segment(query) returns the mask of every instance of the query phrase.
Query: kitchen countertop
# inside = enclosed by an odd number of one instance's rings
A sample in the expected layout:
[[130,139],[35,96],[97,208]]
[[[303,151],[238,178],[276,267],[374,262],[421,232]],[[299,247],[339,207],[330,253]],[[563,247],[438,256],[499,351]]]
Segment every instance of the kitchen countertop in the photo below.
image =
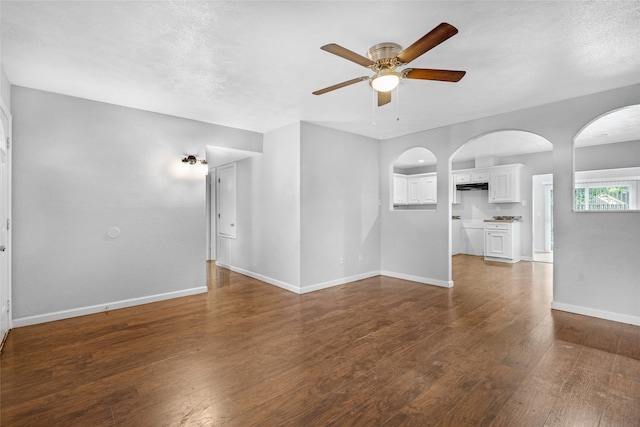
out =
[[521,220],[511,219],[508,220],[504,219],[485,219],[484,222],[491,222],[504,223],[508,223],[521,222]]

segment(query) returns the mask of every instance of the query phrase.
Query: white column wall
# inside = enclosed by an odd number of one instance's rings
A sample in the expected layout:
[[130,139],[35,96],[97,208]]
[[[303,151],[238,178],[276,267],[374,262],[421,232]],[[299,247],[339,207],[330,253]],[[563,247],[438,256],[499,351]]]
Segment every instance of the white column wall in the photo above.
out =
[[299,292],[301,272],[300,261],[301,244],[300,205],[300,123],[293,124],[264,134],[263,151],[261,155],[237,162],[237,239],[228,241],[231,247],[231,268],[240,272],[295,292]]
[[302,291],[306,292],[379,274],[380,268],[379,141],[372,139],[307,123],[301,123],[301,213],[302,235],[301,257],[302,275]]

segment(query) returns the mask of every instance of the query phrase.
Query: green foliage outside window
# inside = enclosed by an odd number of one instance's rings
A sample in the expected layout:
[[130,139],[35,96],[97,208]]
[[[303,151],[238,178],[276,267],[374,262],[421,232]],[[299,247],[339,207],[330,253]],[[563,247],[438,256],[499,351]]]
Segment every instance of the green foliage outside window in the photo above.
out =
[[605,187],[601,186],[599,187],[579,187],[574,189],[574,205],[576,210],[604,211],[621,210],[629,210],[629,202],[630,188],[627,186],[609,186]]

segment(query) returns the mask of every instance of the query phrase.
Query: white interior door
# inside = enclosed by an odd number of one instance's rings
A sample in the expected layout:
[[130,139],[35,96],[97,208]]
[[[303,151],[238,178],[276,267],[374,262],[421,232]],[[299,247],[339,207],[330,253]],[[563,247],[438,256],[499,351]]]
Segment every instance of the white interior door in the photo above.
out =
[[209,189],[210,215],[209,221],[210,233],[209,237],[210,247],[210,260],[217,260],[217,214],[216,191],[216,170],[210,170],[209,180],[210,178]]
[[218,213],[217,224],[218,236],[228,238],[236,238],[236,166],[234,162],[233,164],[221,167],[217,169],[217,209]]
[[11,298],[10,267],[10,240],[9,229],[10,207],[10,140],[9,136],[10,116],[6,113],[6,109],[3,105],[0,109],[2,118],[0,121],[0,340],[4,340],[8,331],[11,327]]

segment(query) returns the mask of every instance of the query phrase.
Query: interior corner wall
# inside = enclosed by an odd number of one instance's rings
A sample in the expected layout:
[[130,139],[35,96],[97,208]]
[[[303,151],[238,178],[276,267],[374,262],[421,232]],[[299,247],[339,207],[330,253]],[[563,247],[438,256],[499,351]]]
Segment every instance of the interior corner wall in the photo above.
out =
[[206,291],[205,242],[205,176],[196,174],[179,160],[186,152],[203,152],[206,144],[219,138],[236,138],[239,144],[255,138],[254,134],[200,122],[15,86],[12,90],[13,136],[13,303],[14,325],[18,326],[98,311],[110,308]]
[[302,293],[377,275],[380,271],[379,141],[369,138],[304,122],[301,125],[301,255]]
[[300,123],[293,124],[264,134],[262,154],[239,161],[236,166],[237,186],[237,222],[236,239],[230,239],[231,253],[231,268],[240,272],[295,292],[300,292]]

